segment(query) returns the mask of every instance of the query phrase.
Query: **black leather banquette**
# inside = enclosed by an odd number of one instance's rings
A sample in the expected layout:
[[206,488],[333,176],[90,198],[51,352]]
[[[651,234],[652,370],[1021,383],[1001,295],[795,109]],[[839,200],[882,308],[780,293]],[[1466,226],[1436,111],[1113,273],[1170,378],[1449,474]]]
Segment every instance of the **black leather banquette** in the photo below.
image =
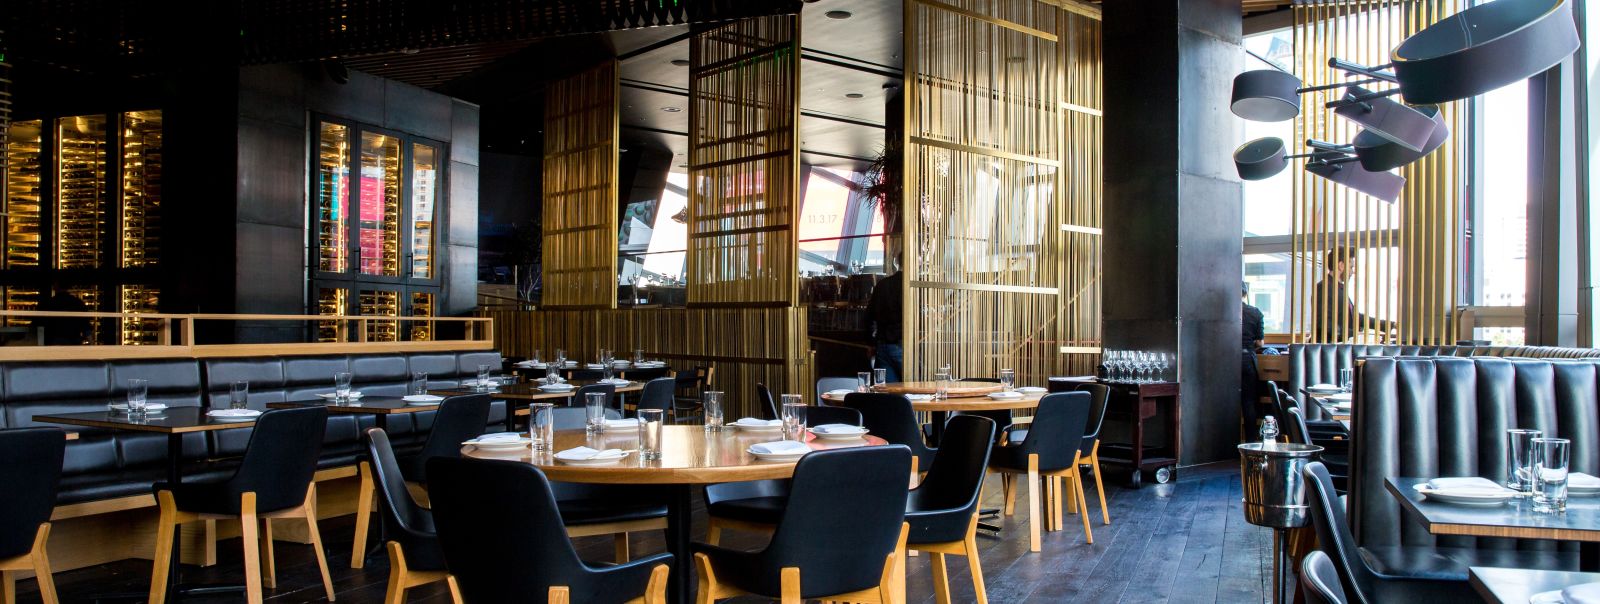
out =
[[1571,469],[1592,474],[1600,471],[1600,360],[1539,360],[1484,358],[1369,358],[1359,372],[1352,427],[1348,515],[1356,539],[1370,565],[1384,574],[1466,582],[1468,565],[1577,570],[1576,544],[1450,536],[1434,537],[1420,524],[1409,519],[1383,484],[1388,477],[1478,476],[1504,480],[1506,428],[1539,428],[1547,435],[1572,439]]
[[[1405,346],[1350,344],[1291,344],[1288,351],[1289,361],[1289,382],[1283,386],[1290,395],[1298,398],[1303,396],[1302,389],[1307,386],[1322,383],[1337,384],[1340,369],[1354,367],[1357,359],[1369,357],[1492,357],[1543,359],[1559,359],[1600,358],[1600,349],[1533,346]],[[1320,409],[1311,404],[1308,419],[1323,419]]]
[[[402,395],[412,372],[427,372],[432,387],[451,387],[474,376],[479,363],[500,367],[499,353],[483,352],[296,356],[239,358],[13,362],[0,364],[0,428],[48,425],[33,421],[34,415],[104,411],[108,402],[123,399],[129,378],[148,379],[149,402],[181,407],[227,407],[231,382],[241,379],[250,381],[250,407],[260,409],[272,402],[314,399],[317,393],[331,392],[333,373],[351,371],[355,388],[372,395]],[[80,438],[67,444],[58,505],[150,493],[151,483],[165,478],[167,442],[165,435],[74,427]],[[231,473],[249,438],[249,428],[188,434],[184,436],[185,477],[202,478]],[[359,432],[374,423],[371,416],[330,416],[319,468],[353,464],[361,447]],[[432,420],[432,411],[392,416],[387,423],[401,446],[419,446]],[[497,401],[491,411],[490,426],[504,421],[504,404]]]

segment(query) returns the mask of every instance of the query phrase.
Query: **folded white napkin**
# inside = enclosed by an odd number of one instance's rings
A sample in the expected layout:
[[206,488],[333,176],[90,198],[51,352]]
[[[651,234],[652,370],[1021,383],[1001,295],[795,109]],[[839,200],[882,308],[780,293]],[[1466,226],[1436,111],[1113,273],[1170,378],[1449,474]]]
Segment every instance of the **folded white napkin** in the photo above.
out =
[[415,395],[406,395],[401,399],[408,402],[423,402],[442,401],[443,397],[427,394],[417,394]]
[[532,368],[538,366],[543,366],[543,363],[537,363],[530,360],[520,361],[514,364],[520,368]]
[[637,418],[627,418],[623,419],[608,419],[604,421],[607,428],[634,428],[638,427],[639,421]]
[[988,395],[990,398],[1001,399],[1011,399],[1022,398],[1024,395],[1018,392],[995,392]]
[[555,457],[559,459],[578,460],[592,460],[618,458],[625,456],[625,452],[620,449],[616,449],[596,450],[588,447],[582,446],[562,451],[555,454]]
[[849,389],[835,389],[827,392],[827,394],[831,395],[840,396],[844,396],[857,391]]
[[1510,490],[1492,481],[1479,477],[1442,477],[1429,480],[1427,486],[1430,490],[1462,494],[1482,494],[1487,495],[1505,493]]
[[258,410],[244,409],[215,409],[208,412],[208,416],[219,417],[228,417],[232,418],[245,417],[252,417],[260,415],[262,412]]
[[612,363],[614,367],[625,367],[630,365],[630,362],[626,360],[614,360]]
[[502,432],[498,433],[485,434],[466,442],[473,443],[513,442],[519,440],[523,437],[520,433],[510,432]]
[[[358,399],[364,396],[362,392],[355,390],[349,392],[348,398],[353,399]],[[328,399],[332,399],[337,397],[337,393],[333,392],[326,393],[321,393],[316,396]]]
[[[167,405],[160,403],[147,403],[145,407],[145,411],[155,411],[167,409]],[[121,410],[127,410],[128,406],[127,403],[111,403],[109,406],[114,409]]]
[[1578,472],[1569,472],[1567,479],[1569,488],[1573,487],[1581,489],[1600,489],[1600,477]]
[[929,394],[908,394],[904,396],[909,400],[914,401],[928,401],[933,399],[933,395]]
[[1048,391],[1048,389],[1043,387],[1025,386],[1015,388],[1016,392],[1029,393],[1044,393]]
[[852,434],[864,432],[865,428],[846,424],[833,423],[831,424],[824,424],[810,428],[812,432],[822,434]]
[[573,388],[572,384],[562,383],[558,383],[554,384],[544,384],[537,387],[541,390],[569,390]]
[[743,427],[766,427],[781,426],[781,420],[763,420],[750,417],[745,417],[733,422],[733,425]]
[[1339,386],[1333,384],[1319,383],[1307,387],[1307,390],[1340,390]]
[[1345,402],[1347,403],[1353,400],[1353,395],[1350,393],[1340,393],[1325,397],[1325,400],[1336,402]]
[[1564,602],[1568,604],[1595,604],[1600,603],[1600,583],[1586,583],[1567,587],[1560,592]]
[[751,446],[750,451],[754,453],[768,455],[796,455],[808,453],[811,450],[809,446],[797,441],[784,440],[757,444]]
[[586,365],[586,369],[603,369],[604,365],[597,363],[590,363]]
[[630,381],[626,379],[616,378],[609,379],[603,379],[597,382],[601,384],[620,385],[626,385],[630,383]]

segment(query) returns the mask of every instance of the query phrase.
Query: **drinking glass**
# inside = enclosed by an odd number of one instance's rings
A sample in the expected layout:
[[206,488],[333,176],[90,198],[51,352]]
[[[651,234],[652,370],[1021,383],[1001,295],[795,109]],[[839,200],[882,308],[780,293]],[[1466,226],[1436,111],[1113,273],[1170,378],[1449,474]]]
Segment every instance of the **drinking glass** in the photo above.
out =
[[1506,477],[1504,483],[1507,488],[1526,493],[1532,493],[1533,447],[1534,440],[1543,437],[1542,431],[1531,429],[1507,429],[1506,434],[1507,439],[1506,460]]
[[543,403],[537,402],[530,404],[530,438],[532,442],[532,449],[536,451],[545,451],[553,448],[553,435],[554,405],[550,403]]
[[135,417],[145,415],[147,407],[148,382],[144,379],[133,378],[128,380],[127,395],[127,402],[128,414]]
[[662,437],[665,409],[639,409],[637,413],[640,449],[641,458],[647,460],[657,460],[662,458]]
[[335,398],[336,402],[346,402],[350,399],[351,389],[352,374],[348,372],[339,372],[334,374],[335,388]]
[[1353,389],[1353,368],[1341,368],[1339,371],[1339,381],[1338,385],[1342,393],[1350,393]]
[[876,368],[873,370],[874,376],[874,384],[881,387],[887,383],[887,368]]
[[783,394],[781,398],[782,402],[781,413],[783,436],[784,440],[804,441],[806,426],[806,405],[800,395],[794,394]]
[[1007,392],[1013,391],[1015,388],[1015,370],[1007,368],[1000,370],[999,377],[1003,390]]
[[1167,352],[1158,353],[1157,362],[1158,369],[1160,372],[1160,378],[1164,380],[1166,379],[1167,373],[1166,373],[1170,366],[1171,357]]
[[1535,512],[1554,513],[1564,512],[1566,508],[1570,445],[1570,440],[1557,438],[1540,438],[1533,441],[1535,462],[1533,476],[1533,508]]
[[602,379],[608,381],[613,379],[614,375],[614,366],[609,362],[604,362],[602,368]]
[[724,415],[722,406],[724,393],[720,391],[707,391],[703,393],[702,402],[704,417],[704,430],[708,432],[719,432],[723,430]]
[[949,363],[941,365],[939,372],[947,376],[947,379],[955,379],[953,371],[951,366]]
[[408,394],[415,395],[423,395],[427,394],[427,382],[428,374],[421,372],[413,372],[411,378],[411,382],[408,390]]
[[248,406],[248,391],[249,383],[245,380],[236,380],[231,383],[230,392],[230,409],[246,409]]
[[944,400],[948,398],[948,389],[951,381],[949,373],[947,371],[936,374],[936,385],[935,400]]
[[490,369],[490,365],[484,364],[477,365],[477,380],[474,388],[480,391],[487,391],[490,386],[489,381]]
[[558,383],[559,378],[559,370],[556,364],[547,364],[546,369],[545,382],[548,384],[553,384]]
[[644,353],[643,349],[635,349],[633,352],[633,358],[632,363],[637,364],[644,362]]
[[1134,355],[1135,379],[1135,383],[1143,383],[1148,382],[1148,373],[1150,366],[1150,356],[1148,351],[1136,351]]
[[566,360],[566,353],[564,349],[557,348],[555,351],[556,362],[558,367],[564,367]]
[[857,392],[869,392],[873,383],[872,372],[858,372],[857,377]]
[[605,415],[607,396],[604,392],[591,392],[586,395],[585,407],[586,411],[586,431],[590,433],[603,433],[605,429]]
[[531,364],[538,364],[540,361],[542,351],[539,349],[534,349],[531,359]]

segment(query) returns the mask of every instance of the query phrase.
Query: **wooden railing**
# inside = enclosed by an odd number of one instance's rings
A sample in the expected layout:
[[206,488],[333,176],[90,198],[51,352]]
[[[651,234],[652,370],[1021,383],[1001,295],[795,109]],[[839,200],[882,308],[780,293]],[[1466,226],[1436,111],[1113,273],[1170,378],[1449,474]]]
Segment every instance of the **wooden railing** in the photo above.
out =
[[[485,317],[404,317],[325,315],[119,313],[108,312],[0,311],[0,322],[11,323],[6,319],[24,319],[30,322],[53,319],[116,320],[134,320],[154,324],[158,335],[154,345],[22,345],[0,346],[0,361],[35,360],[89,360],[122,358],[221,357],[262,355],[494,350],[494,319]],[[329,329],[333,336],[330,341],[257,343],[200,343],[196,341],[197,325],[209,321],[246,322],[255,323],[284,321],[311,324],[303,326],[309,335],[319,329]],[[397,326],[410,323],[428,323],[431,338],[439,338],[441,324],[461,324],[461,337],[452,339],[377,341],[371,338],[374,322],[391,323]]]

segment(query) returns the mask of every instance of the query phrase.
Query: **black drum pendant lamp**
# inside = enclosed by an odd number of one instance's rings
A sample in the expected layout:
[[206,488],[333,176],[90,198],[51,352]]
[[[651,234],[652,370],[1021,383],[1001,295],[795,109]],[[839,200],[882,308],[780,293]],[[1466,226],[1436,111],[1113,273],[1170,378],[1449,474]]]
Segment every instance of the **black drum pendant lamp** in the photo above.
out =
[[1243,72],[1234,78],[1230,109],[1240,117],[1256,121],[1285,121],[1298,115],[1301,95],[1344,88],[1343,96],[1324,104],[1336,114],[1364,127],[1349,145],[1309,140],[1310,153],[1289,155],[1281,138],[1254,139],[1235,150],[1233,160],[1243,180],[1262,180],[1283,172],[1291,159],[1306,158],[1306,171],[1380,199],[1395,202],[1404,188],[1405,178],[1389,172],[1418,160],[1442,146],[1451,133],[1437,104],[1474,96],[1526,78],[1549,69],[1577,50],[1579,43],[1570,0],[1492,0],[1441,20],[1404,40],[1392,53],[1392,63],[1376,66],[1360,65],[1332,58],[1327,65],[1346,74],[1345,82],[1303,88],[1299,78],[1278,68]]

